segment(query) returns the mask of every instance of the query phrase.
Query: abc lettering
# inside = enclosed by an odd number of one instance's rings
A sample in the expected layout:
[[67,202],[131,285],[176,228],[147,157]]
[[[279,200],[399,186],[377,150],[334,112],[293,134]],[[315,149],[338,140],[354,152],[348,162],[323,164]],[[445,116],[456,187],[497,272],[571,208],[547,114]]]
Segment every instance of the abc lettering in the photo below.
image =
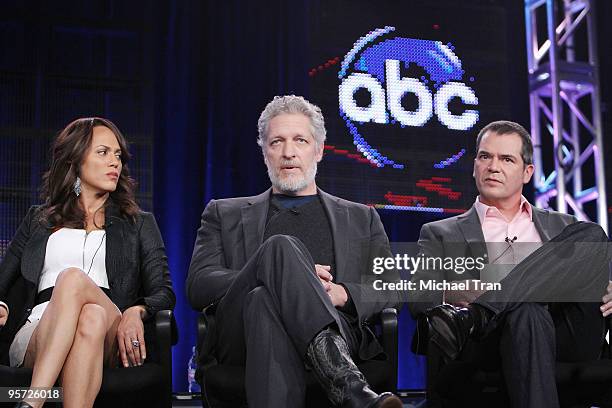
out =
[[[472,89],[463,83],[451,81],[444,83],[433,96],[425,84],[414,78],[400,78],[400,60],[387,59],[385,63],[386,91],[374,76],[366,73],[354,73],[343,79],[339,89],[339,95],[340,107],[350,119],[359,122],[373,122],[383,124],[389,123],[387,109],[394,119],[404,126],[424,126],[435,113],[439,121],[449,129],[458,130],[468,130],[477,122],[479,116],[478,111],[469,109],[458,115],[452,114],[448,108],[449,101],[458,96],[464,105],[478,105],[478,99]],[[363,87],[369,91],[372,100],[368,107],[359,107],[354,100],[354,92]],[[413,93],[418,98],[418,108],[414,111],[406,111],[401,104],[402,97],[408,93]]]

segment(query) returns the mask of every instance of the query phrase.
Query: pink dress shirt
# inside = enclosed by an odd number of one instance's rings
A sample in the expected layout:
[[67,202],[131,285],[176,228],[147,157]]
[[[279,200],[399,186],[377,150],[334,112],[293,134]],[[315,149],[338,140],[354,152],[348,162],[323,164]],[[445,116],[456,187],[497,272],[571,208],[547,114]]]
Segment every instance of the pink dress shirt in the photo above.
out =
[[497,208],[480,202],[479,197],[477,197],[474,205],[478,215],[487,247],[489,262],[495,264],[516,264],[518,263],[541,245],[541,238],[536,228],[532,218],[532,207],[523,195],[522,195],[519,210],[511,220],[507,220]]

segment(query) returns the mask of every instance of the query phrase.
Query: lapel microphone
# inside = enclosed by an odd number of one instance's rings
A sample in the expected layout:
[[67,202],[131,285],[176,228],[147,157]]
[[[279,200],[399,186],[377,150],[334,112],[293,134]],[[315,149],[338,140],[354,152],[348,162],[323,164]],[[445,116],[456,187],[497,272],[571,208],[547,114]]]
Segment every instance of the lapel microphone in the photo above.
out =
[[512,244],[519,238],[516,236],[512,237],[514,238],[506,237],[505,236],[505,241],[508,245],[501,254],[498,255],[494,260],[489,263],[491,264],[495,264],[506,252],[512,248]]

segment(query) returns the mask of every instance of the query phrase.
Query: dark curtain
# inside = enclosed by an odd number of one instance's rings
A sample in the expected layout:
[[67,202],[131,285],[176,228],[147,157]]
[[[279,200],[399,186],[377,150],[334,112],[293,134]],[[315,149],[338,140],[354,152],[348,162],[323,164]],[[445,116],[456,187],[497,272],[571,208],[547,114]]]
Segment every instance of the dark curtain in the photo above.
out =
[[158,31],[161,38],[153,43],[159,56],[156,78],[156,97],[154,187],[154,207],[165,241],[177,297],[176,316],[180,331],[179,345],[173,350],[174,366],[173,372],[174,390],[186,390],[187,363],[196,340],[196,313],[188,306],[184,285],[202,210],[210,199],[257,194],[270,186],[257,142],[257,118],[265,105],[275,95],[291,93],[308,95],[307,66],[310,10],[306,1],[277,1],[243,2],[239,1],[205,2],[194,1],[167,2],[166,8],[158,7],[159,21],[166,24]]

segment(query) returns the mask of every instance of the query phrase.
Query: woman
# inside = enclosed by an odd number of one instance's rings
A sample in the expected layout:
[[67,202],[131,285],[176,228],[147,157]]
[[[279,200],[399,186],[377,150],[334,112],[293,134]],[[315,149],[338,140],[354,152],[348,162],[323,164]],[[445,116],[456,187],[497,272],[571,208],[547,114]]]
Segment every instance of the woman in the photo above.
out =
[[[103,118],[87,118],[73,121],[59,134],[52,147],[52,164],[43,181],[44,205],[32,207],[16,233],[0,266],[0,301],[0,325],[5,325],[0,336],[10,344],[9,356],[11,366],[33,367],[31,387],[52,387],[58,378],[63,387],[64,407],[91,407],[101,386],[103,366],[113,366],[119,360],[124,367],[141,365],[147,357],[143,321],[162,309],[172,309],[175,302],[163,242],[154,218],[151,214],[140,211],[134,199],[134,184],[127,167],[129,156],[125,139],[113,123]],[[17,407],[40,407],[44,402],[27,399]]]

